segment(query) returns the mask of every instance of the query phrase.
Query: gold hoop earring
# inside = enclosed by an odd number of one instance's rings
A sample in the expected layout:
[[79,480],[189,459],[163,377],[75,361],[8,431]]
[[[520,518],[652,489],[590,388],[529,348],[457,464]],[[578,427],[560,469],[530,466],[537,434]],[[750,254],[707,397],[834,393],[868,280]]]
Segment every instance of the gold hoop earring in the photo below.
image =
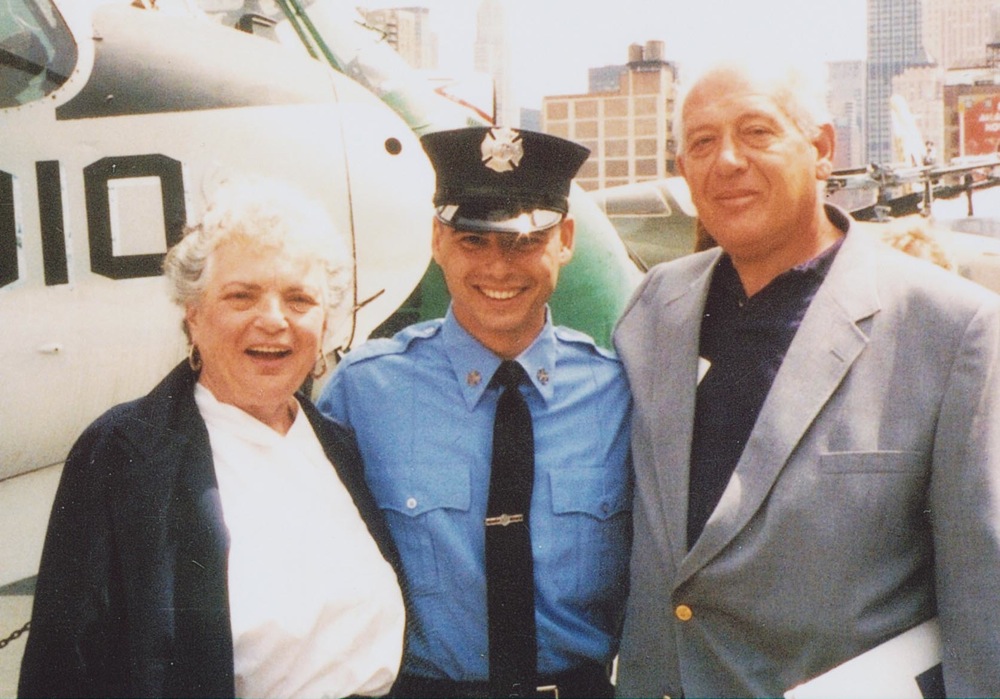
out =
[[318,361],[311,374],[312,378],[317,380],[323,376],[328,369],[328,364],[326,354],[321,350],[319,354]]
[[202,359],[199,351],[196,345],[191,344],[189,348],[188,357],[188,363],[193,372],[197,372],[201,370],[202,366]]

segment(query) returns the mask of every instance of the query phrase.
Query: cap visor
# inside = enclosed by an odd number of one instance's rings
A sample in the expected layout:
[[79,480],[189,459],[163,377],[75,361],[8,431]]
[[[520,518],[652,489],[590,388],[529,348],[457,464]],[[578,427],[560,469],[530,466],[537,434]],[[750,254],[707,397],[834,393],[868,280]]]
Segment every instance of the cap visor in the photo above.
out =
[[498,211],[492,212],[470,211],[465,207],[453,205],[439,206],[436,213],[438,219],[457,230],[484,232],[506,232],[522,234],[545,230],[559,223],[564,216],[562,212],[544,209],[538,209],[511,216],[511,211]]

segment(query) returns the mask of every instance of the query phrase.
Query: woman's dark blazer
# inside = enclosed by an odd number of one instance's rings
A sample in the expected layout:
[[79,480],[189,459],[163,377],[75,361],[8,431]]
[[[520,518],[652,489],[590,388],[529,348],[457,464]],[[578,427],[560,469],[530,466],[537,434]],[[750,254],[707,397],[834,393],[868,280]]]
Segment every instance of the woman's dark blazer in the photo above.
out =
[[[66,462],[53,507],[40,565],[30,632],[21,669],[18,694],[23,697],[234,697],[233,648],[227,589],[228,533],[224,524],[207,428],[193,400],[197,376],[184,362],[145,397],[112,408],[92,424],[75,443]],[[399,573],[398,558],[385,523],[364,482],[362,461],[350,433],[339,425],[321,416],[308,400],[300,398],[303,409],[384,556]]]

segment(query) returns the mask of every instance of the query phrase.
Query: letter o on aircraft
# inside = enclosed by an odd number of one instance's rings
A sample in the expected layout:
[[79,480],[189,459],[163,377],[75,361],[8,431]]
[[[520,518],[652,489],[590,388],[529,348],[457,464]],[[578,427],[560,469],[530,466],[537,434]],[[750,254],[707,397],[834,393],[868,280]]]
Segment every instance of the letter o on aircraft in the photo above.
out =
[[147,155],[110,157],[99,160],[84,168],[84,176],[91,268],[94,273],[116,280],[160,276],[164,253],[115,256],[114,252],[108,184],[110,180],[143,177],[155,177],[160,179],[162,197],[165,245],[165,250],[180,240],[186,220],[182,167],[180,162],[164,155],[151,154]]

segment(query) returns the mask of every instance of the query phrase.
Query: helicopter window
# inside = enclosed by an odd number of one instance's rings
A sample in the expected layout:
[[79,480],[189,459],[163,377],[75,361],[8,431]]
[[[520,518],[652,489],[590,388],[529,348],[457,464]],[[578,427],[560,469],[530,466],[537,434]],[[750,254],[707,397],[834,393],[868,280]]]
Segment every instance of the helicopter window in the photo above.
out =
[[66,81],[77,60],[77,50],[71,34],[55,8],[46,0],[0,0],[4,10],[0,13],[0,108],[13,107],[43,98]]

